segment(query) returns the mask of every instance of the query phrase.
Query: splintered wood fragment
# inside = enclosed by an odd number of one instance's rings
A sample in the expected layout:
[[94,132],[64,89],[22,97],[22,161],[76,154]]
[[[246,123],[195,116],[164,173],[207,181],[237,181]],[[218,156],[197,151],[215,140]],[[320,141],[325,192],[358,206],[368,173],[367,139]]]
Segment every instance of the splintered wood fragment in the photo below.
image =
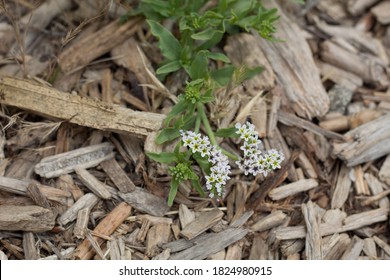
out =
[[275,211],[263,218],[258,221],[249,228],[253,231],[264,231],[273,228],[282,224],[287,216],[286,214],[279,210]]
[[2,251],[0,249],[0,260],[8,260],[8,258],[6,254]]
[[389,24],[390,22],[390,2],[388,1],[383,1],[371,9],[371,11],[375,16],[380,23],[384,25]]
[[[311,119],[315,117],[323,116],[328,110],[329,106],[329,99],[321,82],[318,69],[314,62],[311,50],[298,25],[285,15],[280,7],[278,7],[280,17],[278,21],[278,36],[285,39],[290,44],[280,44],[262,39],[257,33],[258,42],[276,75],[278,84],[283,88],[285,93],[291,104],[290,105],[299,116]],[[275,2],[271,2],[276,6]]]
[[107,244],[107,248],[109,252],[110,256],[110,260],[119,260],[121,259],[121,255],[119,247],[118,241],[119,240],[115,239],[111,241],[108,241]]
[[164,215],[169,209],[167,202],[163,199],[157,196],[147,192],[140,188],[136,187],[135,190],[129,193],[123,193],[119,192],[119,197],[120,197],[138,211],[152,215],[160,217]]
[[62,92],[50,87],[38,84],[30,80],[25,80],[8,77],[4,77],[0,81],[1,104],[13,106],[47,117],[68,121],[72,123],[97,129],[110,131],[120,133],[130,133],[145,136],[149,133],[160,129],[165,115],[156,113],[134,111],[130,109],[92,99],[66,93]]
[[23,232],[23,247],[25,260],[34,260],[38,259],[39,256],[38,253],[36,246],[36,242],[34,236],[35,235],[31,232]]
[[348,234],[343,233],[339,235],[337,233],[333,235],[325,238],[324,237],[323,250],[324,260],[336,260],[340,259],[343,254],[351,242],[351,240],[348,235]]
[[245,33],[240,33],[233,36],[228,37],[227,43],[224,48],[224,50],[235,66],[245,65],[251,68],[257,67],[261,64],[264,68],[264,71],[262,73],[247,81],[245,81],[245,87],[249,93],[253,96],[257,94],[261,90],[267,90],[273,88],[275,83],[275,75],[270,64],[267,59],[266,56],[259,45],[258,40],[255,36]]
[[361,195],[369,195],[370,193],[368,186],[365,180],[364,181],[364,176],[363,171],[361,165],[358,165],[354,167],[354,183],[356,194]]
[[299,167],[301,167],[306,176],[310,178],[317,179],[318,177],[317,173],[313,165],[310,161],[306,154],[303,152],[301,152],[296,162]]
[[381,239],[379,237],[375,236],[373,238],[377,245],[384,250],[387,255],[390,256],[390,245],[389,245]]
[[173,222],[171,218],[162,217],[158,217],[145,214],[146,215],[137,215],[137,220],[142,220],[140,221],[146,220],[150,221],[151,225],[156,225],[162,223],[170,225],[172,225]]
[[47,178],[51,178],[73,172],[78,168],[88,168],[95,167],[103,161],[113,157],[114,156],[113,149],[113,145],[107,142],[105,143],[99,144],[87,147],[77,149],[64,153],[52,156],[47,157],[42,159],[40,163],[35,166],[35,172],[41,176]]
[[332,209],[341,208],[347,200],[352,182],[349,176],[350,168],[349,168],[344,165],[341,166],[341,167],[338,175],[336,187],[333,194],[331,204]]
[[152,257],[156,256],[159,252],[160,251],[159,246],[168,242],[169,241],[170,231],[171,229],[169,224],[163,223],[162,224],[158,224],[150,228],[147,235],[146,242],[146,254],[148,257]]
[[189,210],[187,206],[184,204],[180,204],[179,209],[179,218],[182,230],[184,228],[195,219],[195,214],[193,211]]
[[135,190],[135,186],[134,184],[126,174],[115,159],[113,157],[112,159],[101,162],[100,165],[104,171],[119,190],[123,193],[131,192],[131,191]]
[[350,131],[344,135],[346,142],[333,144],[333,155],[338,157],[343,160],[345,160],[348,166],[353,166],[379,158],[390,153],[390,115],[389,113],[385,115],[358,127]]
[[27,193],[30,198],[38,205],[44,208],[50,208],[51,205],[50,204],[46,197],[40,190],[37,183],[32,183],[27,186]]
[[84,192],[75,184],[72,176],[67,174],[57,177],[59,178],[56,181],[56,183],[59,189],[66,190],[70,192],[71,192],[72,196],[73,196],[74,200],[78,200],[80,198],[84,195]]
[[213,226],[221,220],[224,214],[221,210],[217,209],[210,210],[212,211],[202,213],[185,227],[183,229],[180,233],[183,236],[190,240],[202,233]]
[[269,197],[273,200],[278,200],[283,199],[290,196],[312,189],[318,186],[318,181],[314,179],[304,179],[296,182],[291,183],[274,189],[269,192]]
[[89,63],[123,42],[136,32],[139,27],[140,19],[136,17],[131,19],[122,25],[118,20],[114,21],[77,41],[61,52],[58,58],[58,62],[62,70],[67,73],[72,72],[86,66]]
[[297,239],[295,240],[287,240],[281,241],[280,246],[280,250],[283,255],[287,257],[293,255],[298,254],[303,250],[305,246],[305,242],[303,240]]
[[[70,247],[60,252],[62,259],[71,259],[71,257],[74,251],[75,251],[75,247]],[[57,255],[53,255],[43,258],[38,259],[40,260],[57,260],[59,259]]]
[[389,186],[390,186],[390,153],[386,158],[380,169],[379,174],[379,178]]
[[362,77],[364,81],[375,86],[379,88],[385,88],[388,86],[389,82],[387,78],[387,72],[385,63],[380,60],[379,58],[366,54],[359,53],[359,54],[354,53],[346,49],[341,47],[330,41],[326,41],[321,44],[321,51],[320,53],[323,60],[328,63],[332,64],[345,70],[353,73]]
[[242,240],[239,241],[229,246],[226,253],[225,260],[241,260],[242,258],[243,249],[245,242]]
[[218,233],[212,233],[206,234],[202,240],[198,240],[195,245],[178,253],[171,255],[170,260],[201,260],[206,258],[210,255],[214,254],[222,250],[232,244],[245,237],[248,232],[248,229],[236,228],[230,228]]
[[[92,234],[94,233],[109,236],[120,226],[131,213],[131,206],[124,202],[122,202],[115,207],[110,213],[102,219],[93,231]],[[95,251],[92,246],[90,240],[86,239],[76,248],[75,259],[86,260],[92,259],[95,254]],[[99,237],[94,236],[93,239],[99,246],[103,244],[105,240]]]
[[362,14],[366,9],[375,4],[379,0],[350,0],[348,1],[347,2],[347,6],[348,12],[355,16]]
[[275,87],[272,92],[272,101],[271,110],[269,115],[267,133],[268,137],[273,137],[277,123],[278,119],[278,113],[281,101],[282,91],[283,90],[279,87]]
[[111,198],[111,194],[108,190],[104,183],[101,182],[94,176],[86,170],[82,168],[76,168],[75,171],[82,183],[97,196],[103,199],[109,199]]
[[266,241],[264,240],[262,236],[259,235],[254,237],[249,256],[249,260],[267,260],[268,249],[268,245]]
[[230,227],[240,227],[244,225],[254,213],[253,209],[248,211],[244,212],[239,218],[231,222]]
[[332,81],[337,84],[342,86],[353,91],[355,91],[355,90],[363,85],[363,79],[356,75],[350,72],[348,72],[330,64],[322,62],[318,62],[317,65],[319,68],[323,77]]
[[74,228],[73,231],[74,236],[81,239],[84,238],[85,238],[85,234],[87,230],[88,221],[89,221],[90,208],[84,208],[80,210],[77,215],[77,220]]
[[[378,208],[378,209],[366,211],[358,214],[351,215],[345,218],[342,226],[336,226],[333,224],[319,224],[321,237],[322,236],[332,235],[331,234],[344,232],[358,229],[379,222],[387,221],[389,213],[389,209],[382,208]],[[293,226],[289,227],[284,227],[276,229],[276,238],[280,240],[284,240],[302,238],[306,237],[306,230],[305,226]]]
[[319,231],[319,226],[317,222],[317,216],[314,209],[313,203],[310,201],[306,204],[302,204],[302,212],[305,220],[306,226],[306,240],[305,245],[306,251],[306,255],[309,260],[323,260],[322,248],[322,244],[321,235]]
[[79,199],[69,208],[62,214],[58,220],[60,224],[65,225],[75,220],[77,217],[79,211],[85,208],[87,208],[91,209],[99,200],[97,196],[92,193],[87,193]]
[[349,245],[346,249],[341,258],[343,260],[356,260],[359,256],[363,248],[364,244],[363,240],[356,236],[354,236],[351,241]]
[[365,241],[364,242],[363,251],[369,258],[373,259],[377,259],[377,255],[376,244],[373,238],[367,238],[363,240]]
[[[373,194],[375,199],[375,195],[379,195],[383,197],[379,199],[379,207],[386,208],[390,208],[390,203],[388,197],[387,199],[387,194],[388,192],[383,193],[384,189],[382,185],[382,181],[381,183],[376,177],[369,173],[365,173],[364,176],[367,182],[372,194]],[[372,202],[372,197],[369,201],[371,200]]]
[[279,110],[278,113],[278,120],[282,123],[288,126],[294,126],[302,128],[312,132],[318,135],[324,136],[331,139],[340,140],[344,140],[343,136],[335,132],[329,131],[322,128],[316,125],[311,122],[298,117],[292,114]]
[[51,210],[47,209],[37,206],[24,206],[4,205],[0,205],[0,230],[15,231],[43,232],[52,230],[55,224],[55,214]]

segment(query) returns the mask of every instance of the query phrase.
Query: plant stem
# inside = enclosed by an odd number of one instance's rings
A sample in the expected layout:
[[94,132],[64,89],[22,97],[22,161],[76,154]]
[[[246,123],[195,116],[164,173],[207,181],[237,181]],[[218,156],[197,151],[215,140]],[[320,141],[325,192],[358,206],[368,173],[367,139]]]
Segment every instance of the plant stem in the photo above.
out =
[[206,132],[209,138],[212,145],[218,146],[215,136],[209,122],[205,112],[204,107],[202,103],[198,103],[197,106],[198,112],[204,125]]
[[[219,146],[217,142],[213,131],[211,127],[207,117],[204,109],[203,104],[199,103],[197,105],[198,113],[198,117],[199,115],[204,125],[206,132],[209,137],[211,144],[215,146]],[[234,160],[239,160],[239,157],[221,148],[223,154]]]
[[195,125],[194,132],[199,133],[201,122],[201,115],[198,111],[198,114],[196,114],[196,120]]

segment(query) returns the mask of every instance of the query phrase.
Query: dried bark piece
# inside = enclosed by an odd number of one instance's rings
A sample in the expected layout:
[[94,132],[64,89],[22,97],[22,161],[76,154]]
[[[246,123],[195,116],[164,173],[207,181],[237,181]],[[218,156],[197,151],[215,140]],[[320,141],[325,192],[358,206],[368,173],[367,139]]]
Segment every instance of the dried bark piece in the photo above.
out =
[[[377,196],[375,195],[380,195],[384,190],[384,189],[381,182],[374,176],[372,174],[366,173],[365,172],[364,177],[366,180],[371,191],[372,195]],[[385,196],[379,200],[379,207],[386,208],[390,208],[390,204],[389,199]]]
[[41,192],[38,186],[38,184],[32,183],[27,186],[27,193],[30,198],[38,205],[44,208],[50,209],[50,204],[47,199],[45,195]]
[[0,230],[15,231],[20,231],[18,230],[33,232],[43,232],[52,230],[55,224],[55,214],[51,210],[47,209],[37,206],[24,206],[4,205],[0,205]]
[[379,237],[375,236],[373,238],[377,245],[382,248],[385,252],[386,254],[390,256],[390,245],[389,245],[381,239]]
[[362,14],[366,9],[375,4],[379,0],[348,0],[347,5],[348,12],[355,16]]
[[360,53],[356,54],[335,44],[330,41],[326,41],[321,44],[321,58],[326,62],[334,65],[342,69],[350,72],[362,77],[364,81],[373,85],[379,88],[386,88],[389,83],[387,76],[387,72],[385,63],[376,57],[366,54]]
[[258,221],[249,228],[253,231],[265,231],[273,228],[282,224],[287,216],[286,214],[279,210],[275,211],[263,218]]
[[195,245],[178,253],[171,255],[170,260],[192,260],[190,259],[199,260],[204,259],[213,254],[218,252],[237,241],[243,238],[248,232],[248,230],[240,228],[229,228],[219,233],[215,233],[205,234],[204,237],[196,242]]
[[267,242],[263,239],[263,237],[259,235],[254,238],[253,241],[249,257],[249,260],[265,260],[269,259],[267,257],[268,251],[269,251]]
[[41,176],[47,178],[51,178],[66,174],[73,172],[78,168],[89,168],[94,167],[98,165],[103,161],[113,157],[115,155],[112,151],[114,147],[111,143],[106,142],[106,143],[99,144],[87,147],[77,149],[64,153],[52,156],[47,157],[42,159],[40,163],[35,166],[35,172]]
[[91,209],[99,200],[97,196],[92,193],[87,193],[78,200],[69,208],[62,214],[58,220],[60,224],[65,225],[75,220],[77,217],[79,211],[85,208],[87,208]]
[[121,133],[129,133],[146,136],[150,132],[159,130],[166,115],[155,113],[134,111],[130,109],[92,99],[93,98],[86,98],[76,95],[67,94],[46,86],[36,84],[36,82],[8,77],[5,77],[0,80],[0,91],[1,103],[5,105],[15,106],[35,113],[47,117],[65,120],[78,125],[84,126]]
[[129,193],[118,193],[121,198],[128,203],[137,210],[151,215],[161,217],[169,210],[169,206],[167,205],[166,201],[159,197],[145,191],[140,188],[136,187],[136,189]]
[[324,238],[323,249],[324,259],[327,260],[336,260],[340,259],[343,254],[351,242],[351,240],[348,235],[344,233],[339,235],[337,233],[333,235],[328,237],[329,238]]
[[335,83],[348,89],[352,91],[354,91],[358,88],[362,86],[363,86],[363,79],[359,77],[359,76],[352,73],[339,68],[333,65],[319,61],[318,63],[317,61],[317,66],[318,66],[322,76],[327,78],[328,79],[329,79]]
[[[378,208],[380,209],[371,210],[352,215],[345,218],[342,226],[336,226],[332,224],[319,224],[321,236],[325,236],[337,233],[354,230],[376,223],[386,221],[388,218],[389,210],[384,208]],[[306,230],[304,226],[291,226],[293,227],[278,228],[276,231],[276,238],[280,240],[284,240],[302,238],[306,237]]]
[[171,231],[170,225],[165,223],[161,223],[163,224],[158,224],[150,228],[147,234],[146,243],[146,255],[150,257],[152,257],[156,256],[159,251],[159,246],[168,242],[170,234],[170,229]]
[[[92,232],[100,235],[110,236],[114,232],[116,228],[120,226],[131,213],[131,206],[124,202],[119,204],[103,219],[100,222]],[[90,240],[86,239],[77,247],[75,257],[76,259],[85,260],[92,259],[95,254],[95,251],[92,246]],[[92,237],[95,242],[100,246],[106,241],[99,237]]]
[[336,187],[333,194],[331,204],[332,209],[341,208],[347,200],[352,182],[349,176],[350,168],[349,168],[344,165],[342,165],[339,172]]
[[74,236],[81,239],[81,238],[85,238],[85,234],[87,230],[88,221],[89,221],[90,208],[82,208],[77,214],[77,219],[73,232]]
[[24,259],[27,260],[35,260],[39,258],[38,252],[36,246],[36,242],[34,236],[35,235],[31,232],[24,232],[23,235],[23,241]]
[[58,63],[63,71],[69,73],[84,67],[89,63],[123,42],[132,35],[134,34],[139,27],[140,18],[135,17],[123,24],[120,24],[119,20],[114,21],[77,41],[73,44],[69,46],[63,51],[60,54],[58,58]]
[[384,25],[389,24],[390,22],[390,2],[386,1],[383,1],[371,9],[371,11],[375,16],[380,23]]
[[242,240],[240,240],[235,243],[231,245],[227,248],[227,251],[224,259],[227,260],[240,260],[242,259],[243,249],[245,242]]
[[82,168],[75,168],[75,171],[82,183],[97,196],[103,199],[109,199],[111,198],[111,194],[108,190],[105,184],[99,181],[99,180],[86,170]]
[[270,191],[269,196],[272,200],[278,200],[283,199],[290,196],[312,189],[318,186],[318,181],[314,179],[303,179],[305,180],[300,180],[274,189]]
[[180,233],[183,236],[190,240],[194,238],[213,226],[219,222],[222,218],[224,214],[221,210],[217,209],[210,210],[212,211],[202,213],[185,227]]
[[306,226],[306,241],[305,243],[306,255],[309,260],[321,260],[323,259],[321,235],[319,231],[319,226],[317,222],[317,216],[314,209],[313,203],[310,201],[306,204],[302,204],[302,212],[305,220]]
[[383,116],[358,127],[350,131],[344,135],[346,142],[342,143],[333,143],[333,155],[338,157],[346,162],[349,167],[357,165],[361,163],[376,159],[390,153],[390,113]]
[[195,214],[193,211],[189,210],[187,206],[184,204],[180,204],[179,209],[179,218],[182,230],[184,228],[195,219]]
[[381,168],[379,172],[379,178],[389,186],[390,186],[390,153],[386,158],[383,164],[382,164]]
[[135,190],[135,186],[134,184],[126,174],[115,159],[113,157],[112,159],[101,162],[100,165],[104,171],[119,190],[120,192],[125,193]]
[[349,245],[346,249],[341,258],[343,260],[356,260],[359,256],[363,248],[364,244],[363,240],[356,236],[354,236],[351,241]]
[[376,244],[373,238],[367,238],[363,240],[365,241],[364,242],[363,251],[366,255],[372,259],[377,259],[377,255]]
[[[60,252],[62,259],[71,259],[71,255],[72,257],[74,250],[75,252],[75,247],[70,247]],[[55,254],[44,258],[40,258],[39,260],[57,260],[59,259],[57,255]]]

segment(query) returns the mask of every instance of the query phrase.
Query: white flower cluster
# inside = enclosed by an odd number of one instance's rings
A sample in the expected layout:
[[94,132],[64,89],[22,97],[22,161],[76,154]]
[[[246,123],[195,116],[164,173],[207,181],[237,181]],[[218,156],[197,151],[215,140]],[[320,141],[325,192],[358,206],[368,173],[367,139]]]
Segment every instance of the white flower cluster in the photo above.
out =
[[229,174],[231,173],[230,168],[229,162],[227,156],[223,154],[221,150],[217,147],[211,144],[209,138],[206,136],[202,136],[201,134],[190,131],[180,131],[182,137],[183,145],[189,148],[194,153],[199,152],[202,157],[207,157],[207,160],[212,164],[211,171],[210,175],[206,176],[206,187],[210,192],[209,196],[211,197],[223,195],[224,187],[228,179],[230,179]]
[[270,172],[277,168],[280,168],[280,164],[284,159],[284,155],[280,152],[274,149],[269,150],[264,153],[262,152],[263,146],[261,141],[257,133],[253,124],[248,122],[242,125],[243,124],[237,123],[235,126],[240,137],[244,142],[240,149],[244,151],[244,156],[240,160],[236,162],[240,169],[243,170],[245,175],[251,174],[254,175],[261,173],[265,176]]

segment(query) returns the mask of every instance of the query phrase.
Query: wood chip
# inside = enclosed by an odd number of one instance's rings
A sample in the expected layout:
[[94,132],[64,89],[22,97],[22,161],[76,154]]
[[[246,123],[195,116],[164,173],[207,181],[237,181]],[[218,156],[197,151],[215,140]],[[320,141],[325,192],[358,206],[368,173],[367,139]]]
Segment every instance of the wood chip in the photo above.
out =
[[77,217],[79,211],[85,208],[87,208],[91,209],[99,200],[99,198],[95,195],[91,193],[87,193],[82,197],[62,214],[58,220],[60,224],[65,225],[75,220]]
[[321,260],[323,259],[321,235],[319,231],[319,226],[317,222],[317,216],[314,209],[313,203],[310,201],[306,204],[302,204],[302,212],[305,219],[306,227],[306,244],[305,242],[306,255],[309,260]]
[[109,199],[111,198],[111,194],[108,190],[107,186],[103,183],[99,181],[99,180],[86,170],[82,168],[76,168],[75,171],[82,183],[97,196],[103,199]]
[[160,251],[159,246],[168,242],[169,241],[170,233],[170,225],[165,223],[161,223],[163,224],[158,224],[150,228],[150,229],[147,234],[146,243],[146,255],[149,257],[153,257],[157,255]]
[[52,156],[47,157],[42,159],[40,163],[35,166],[35,172],[41,176],[48,178],[58,177],[58,176],[73,172],[78,168],[90,168],[98,165],[103,161],[113,157],[114,153],[112,152],[113,148],[112,144],[108,143],[104,143],[96,145],[77,149],[68,152]]
[[390,186],[390,153],[386,158],[384,162],[381,167],[379,174],[379,178],[389,186]]
[[287,216],[286,214],[279,210],[275,211],[263,218],[258,221],[249,228],[253,231],[265,231],[273,228],[282,224]]
[[100,165],[111,180],[119,190],[123,193],[131,192],[131,191],[135,190],[135,186],[134,184],[126,174],[115,159],[113,157],[112,159],[101,162]]
[[[101,234],[108,236],[112,234],[118,226],[122,224],[125,219],[131,214],[131,207],[127,203],[123,202],[115,207],[104,219],[100,221],[100,222],[93,231],[94,233]],[[85,260],[92,259],[96,253],[92,246],[90,240],[86,239],[76,248],[75,258],[78,259]],[[104,244],[104,239],[97,237],[92,237],[95,242],[99,245]]]
[[183,236],[190,240],[194,238],[205,231],[213,226],[221,220],[224,214],[221,210],[217,209],[213,209],[213,210],[206,212],[200,213],[200,215],[191,222],[185,227],[183,229],[180,233]]
[[380,23],[384,25],[389,24],[390,22],[390,2],[386,1],[383,1],[371,9],[371,11],[375,16]]
[[314,179],[303,179],[305,180],[300,180],[274,189],[270,191],[269,196],[272,200],[278,200],[283,199],[290,196],[312,189],[318,186],[318,181]]
[[195,214],[193,211],[189,210],[187,206],[184,204],[180,204],[179,209],[179,217],[182,230],[184,228],[195,219]]
[[38,85],[29,80],[24,80],[13,78],[5,77],[0,80],[1,103],[5,105],[15,106],[47,117],[59,119],[83,126],[120,133],[131,133],[145,136],[149,133],[160,129],[165,115],[149,112],[140,112],[88,98],[83,98],[76,95],[67,94],[46,86]]
[[77,220],[74,228],[73,231],[74,236],[75,236],[80,239],[86,238],[85,237],[85,233],[86,233],[88,228],[87,227],[89,220],[90,208],[87,207],[80,210],[77,214]]
[[343,254],[351,242],[351,240],[348,235],[349,234],[342,233],[344,234],[337,234],[337,233],[331,236],[330,236],[326,239],[324,239],[323,248],[324,259],[327,260],[336,260],[340,259]]
[[147,192],[140,188],[136,187],[135,191],[128,193],[123,193],[119,192],[119,196],[130,205],[135,209],[141,212],[149,214],[155,216],[160,217],[164,215],[169,209],[167,202],[163,199],[157,196]]
[[248,232],[248,230],[240,228],[229,228],[219,233],[212,233],[208,234],[203,238],[202,242],[198,241],[196,245],[193,246],[178,253],[171,255],[170,260],[186,260],[195,259],[201,260],[206,258],[210,255],[218,252],[237,241],[243,238]]
[[379,237],[375,236],[373,238],[377,245],[384,250],[385,253],[389,256],[390,256],[390,245],[389,245],[381,239]]
[[346,249],[341,258],[343,260],[356,260],[359,256],[362,250],[364,245],[364,241],[358,237],[356,236],[354,236],[351,241],[349,245]]
[[375,240],[372,238],[367,238],[363,240],[365,241],[364,242],[363,251],[366,255],[372,259],[377,259],[377,252]]
[[39,258],[38,250],[37,250],[35,238],[33,233],[31,232],[24,232],[23,235],[23,244],[24,256],[26,260],[35,260]]
[[[384,190],[383,185],[382,187],[382,182],[379,181],[376,177],[369,173],[365,173],[364,176],[367,182],[372,194],[375,196],[377,195],[381,195],[381,194]],[[379,199],[379,207],[386,208],[390,208],[390,202],[388,197],[387,199],[388,192],[385,192],[383,198]]]
[[48,231],[52,230],[55,224],[55,220],[56,216],[51,210],[47,209],[37,206],[24,206],[4,205],[0,205],[0,230],[17,231],[21,230],[25,231],[36,232],[41,232]]
[[342,165],[338,175],[336,187],[332,196],[332,198],[331,205],[332,209],[341,208],[347,200],[352,182],[349,176],[350,169],[344,165]]

